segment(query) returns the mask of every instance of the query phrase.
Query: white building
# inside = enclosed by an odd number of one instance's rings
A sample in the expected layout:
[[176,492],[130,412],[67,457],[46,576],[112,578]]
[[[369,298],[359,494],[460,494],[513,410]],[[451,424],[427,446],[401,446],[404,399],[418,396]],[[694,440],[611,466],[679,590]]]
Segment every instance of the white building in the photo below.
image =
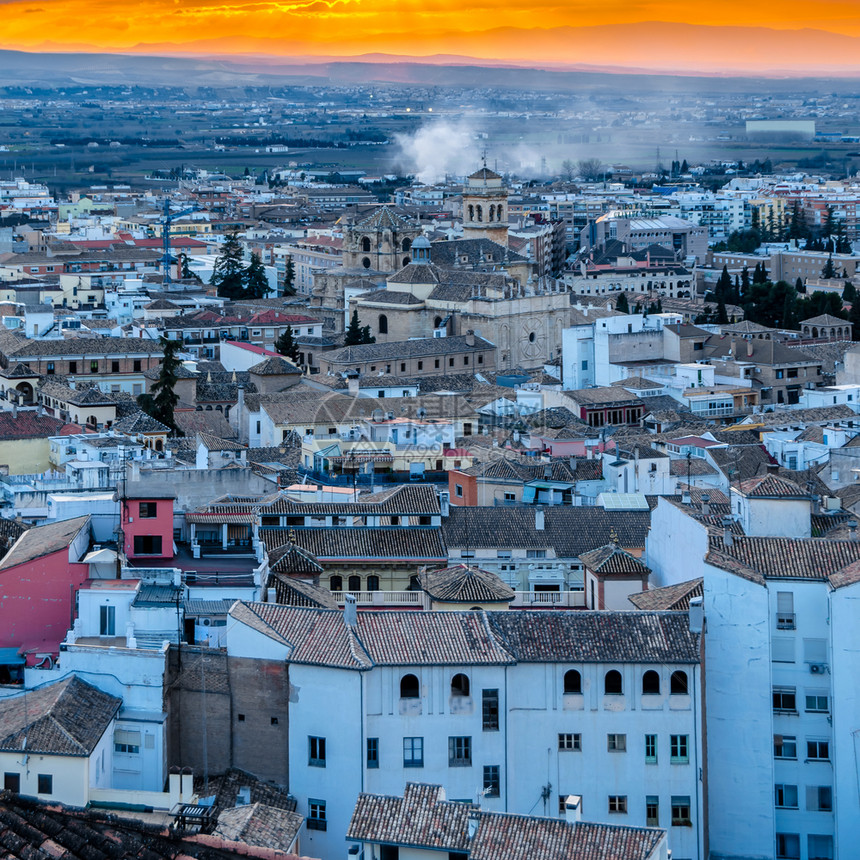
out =
[[711,857],[817,860],[852,856],[860,837],[860,791],[856,777],[856,735],[860,721],[860,683],[854,666],[858,635],[857,602],[860,597],[860,541],[811,538],[811,499],[797,486],[772,474],[742,482],[732,493],[732,523],[724,531],[712,529],[693,507],[661,499],[653,514],[646,557],[656,579],[667,586],[703,576],[704,597],[707,719],[709,841]]
[[362,791],[397,796],[414,780],[442,785],[451,799],[476,802],[489,811],[564,817],[567,796],[581,795],[584,815],[590,822],[662,826],[669,830],[669,845],[676,858],[703,858],[701,699],[697,634],[691,633],[686,613],[596,612],[355,612],[351,603],[345,612],[239,602],[232,607],[226,636],[229,657],[285,660],[295,694],[290,705],[289,785],[309,826],[303,849],[316,856],[335,857],[341,850],[355,802]]

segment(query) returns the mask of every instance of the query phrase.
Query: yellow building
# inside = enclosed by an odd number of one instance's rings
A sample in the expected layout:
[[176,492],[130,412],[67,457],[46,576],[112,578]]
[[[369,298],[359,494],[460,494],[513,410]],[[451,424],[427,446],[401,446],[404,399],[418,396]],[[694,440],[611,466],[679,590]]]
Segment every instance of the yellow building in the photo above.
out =
[[49,436],[58,434],[63,424],[61,420],[45,415],[40,415],[36,410],[18,410],[16,406],[12,411],[0,411],[0,473],[14,475],[43,473],[51,468]]

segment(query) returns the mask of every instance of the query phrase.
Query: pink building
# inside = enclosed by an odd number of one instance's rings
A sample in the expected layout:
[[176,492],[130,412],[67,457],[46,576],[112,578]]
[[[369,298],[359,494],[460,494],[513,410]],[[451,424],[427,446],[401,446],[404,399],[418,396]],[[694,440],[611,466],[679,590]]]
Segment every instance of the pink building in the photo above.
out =
[[154,562],[173,558],[173,506],[175,495],[171,493],[145,493],[129,487],[122,501],[123,552],[129,560],[135,560],[151,558]]
[[89,575],[89,565],[83,562],[90,546],[90,519],[89,515],[35,527],[21,534],[0,563],[0,647],[16,648],[23,653],[28,665],[34,665],[45,655],[56,656],[69,628],[73,626],[76,593]]

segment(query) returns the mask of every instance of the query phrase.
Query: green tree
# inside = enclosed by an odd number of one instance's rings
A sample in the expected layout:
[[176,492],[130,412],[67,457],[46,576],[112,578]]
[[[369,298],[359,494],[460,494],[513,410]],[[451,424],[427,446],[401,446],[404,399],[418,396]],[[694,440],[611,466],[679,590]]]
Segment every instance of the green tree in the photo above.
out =
[[184,253],[179,254],[180,262],[180,277],[184,280],[195,280],[199,282],[200,280],[199,276],[192,271],[189,265],[188,256]]
[[686,159],[684,159],[680,167],[680,172],[682,175],[688,173],[689,169],[688,164]]
[[296,294],[295,281],[295,265],[291,257],[288,256],[285,270],[284,287],[284,296],[292,296]]
[[164,354],[160,365],[158,377],[152,386],[151,391],[138,397],[137,401],[142,410],[166,426],[177,432],[174,416],[174,411],[180,397],[175,391],[175,386],[178,380],[178,371],[182,362],[175,356],[181,346],[180,341],[169,339],[163,336],[158,340]]
[[832,258],[832,255],[829,255],[827,262],[824,267],[820,276],[824,279],[833,279],[836,275],[835,269]]
[[721,298],[720,298],[717,305],[717,313],[716,320],[717,324],[727,324],[729,321],[725,301]]
[[806,294],[806,288],[804,283],[801,277],[796,278],[795,288],[798,294]]
[[295,338],[291,327],[287,327],[274,344],[276,352],[288,358],[295,364],[299,364],[299,346]]
[[367,325],[362,327],[361,332],[361,344],[372,344],[376,342],[375,337],[371,335],[371,330],[369,325]]
[[628,314],[630,313],[629,303],[625,292],[621,292],[618,297],[616,301],[616,310],[623,313]]
[[371,335],[369,326],[362,327],[358,315],[356,308],[351,317],[349,326],[346,328],[344,343],[346,346],[368,344],[375,343],[375,338]]
[[235,233],[231,233],[227,235],[220,254],[216,260],[210,282],[217,290],[217,294],[221,297],[235,299],[243,298],[245,291],[245,268],[242,248]]
[[258,253],[254,252],[251,256],[251,261],[243,273],[244,298],[254,299],[265,298],[271,291],[265,269]]
[[859,301],[852,304],[851,308],[848,315],[848,318],[852,325],[853,330],[852,335],[852,340],[860,340],[860,301]]
[[849,281],[845,281],[844,287],[842,295],[842,300],[847,303],[852,304],[857,300],[857,291],[855,286]]

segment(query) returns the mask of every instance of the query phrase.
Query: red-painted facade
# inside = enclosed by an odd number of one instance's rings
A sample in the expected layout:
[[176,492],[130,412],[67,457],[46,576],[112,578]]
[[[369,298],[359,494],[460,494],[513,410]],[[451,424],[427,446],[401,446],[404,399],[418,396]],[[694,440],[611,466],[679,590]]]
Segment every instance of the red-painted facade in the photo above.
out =
[[154,560],[173,559],[173,498],[157,497],[145,499],[127,499],[123,501],[122,526],[124,537],[124,553],[130,559],[142,559],[150,558]]
[[69,562],[69,548],[60,550],[0,571],[0,647],[14,647],[23,650],[28,666],[37,663],[37,655],[50,654],[56,657],[59,653],[59,646],[74,621],[75,594],[89,576],[89,564]]

